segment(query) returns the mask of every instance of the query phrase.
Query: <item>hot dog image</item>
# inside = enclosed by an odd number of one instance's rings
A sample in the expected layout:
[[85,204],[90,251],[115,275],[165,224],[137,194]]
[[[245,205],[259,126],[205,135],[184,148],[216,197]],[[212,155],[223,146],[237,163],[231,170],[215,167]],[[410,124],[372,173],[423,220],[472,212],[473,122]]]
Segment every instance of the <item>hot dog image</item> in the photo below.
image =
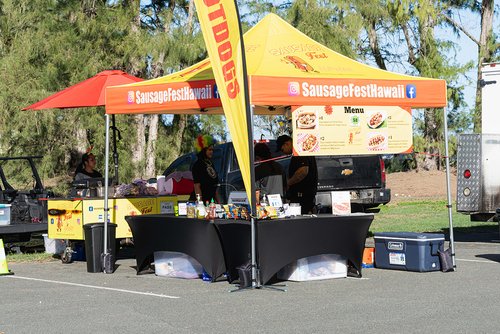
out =
[[317,147],[318,143],[318,139],[316,135],[312,134],[304,134],[299,140],[299,147],[301,151],[311,152],[315,150]]
[[387,139],[386,135],[382,134],[378,133],[380,134],[375,134],[371,136],[369,136],[368,142],[367,144],[368,150],[374,151],[378,150],[382,150],[386,149],[387,145]]
[[281,60],[288,64],[292,64],[295,68],[303,72],[315,72],[314,68],[301,58],[297,56],[286,56]]
[[386,118],[385,114],[383,112],[377,111],[370,115],[370,116],[367,121],[367,125],[371,128],[374,129],[380,127],[385,120]]

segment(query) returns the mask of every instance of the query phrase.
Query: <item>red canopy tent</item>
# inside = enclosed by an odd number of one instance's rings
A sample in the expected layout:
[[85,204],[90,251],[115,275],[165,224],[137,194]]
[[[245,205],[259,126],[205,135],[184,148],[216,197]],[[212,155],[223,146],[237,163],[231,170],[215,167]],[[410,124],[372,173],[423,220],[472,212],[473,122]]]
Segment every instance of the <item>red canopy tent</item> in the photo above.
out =
[[[59,109],[70,108],[90,107],[105,106],[105,96],[106,88],[110,86],[115,86],[143,81],[143,79],[136,77],[119,70],[105,70],[92,77],[67,88],[33,104],[22,109],[23,110],[36,110],[51,109],[55,108]],[[117,131],[113,114],[111,128],[113,131],[113,153],[115,168],[115,181],[118,182],[118,157],[116,141]]]

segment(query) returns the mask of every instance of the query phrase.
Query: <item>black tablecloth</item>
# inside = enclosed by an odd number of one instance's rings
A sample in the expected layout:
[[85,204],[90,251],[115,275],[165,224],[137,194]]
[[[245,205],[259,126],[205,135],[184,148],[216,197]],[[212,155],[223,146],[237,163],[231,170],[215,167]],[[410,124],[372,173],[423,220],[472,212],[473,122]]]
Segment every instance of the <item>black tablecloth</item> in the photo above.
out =
[[260,269],[261,282],[265,284],[282,268],[288,264],[301,258],[323,254],[340,254],[348,259],[361,275],[362,256],[368,231],[374,217],[373,214],[355,214],[347,216],[320,215],[316,218],[302,217],[287,219],[257,221],[257,236],[258,262]]
[[[161,215],[126,216],[132,231],[136,252],[138,272],[145,270],[152,261],[153,252],[162,250],[183,252],[198,260],[211,276],[215,278],[219,276],[227,269],[232,281],[238,277],[236,268],[251,259],[251,226],[249,221],[229,220],[218,220],[214,222]],[[265,284],[283,267],[301,258],[323,254],[339,254],[347,258],[361,275],[361,262],[367,234],[373,218],[373,214],[354,214],[347,216],[319,215],[318,217],[298,217],[294,218],[256,221],[257,242],[256,247],[261,283]]]
[[137,272],[140,273],[148,269],[153,260],[153,253],[156,251],[169,251],[182,252],[196,259],[211,276],[214,279],[220,276],[226,271],[222,247],[218,233],[213,223],[205,220],[194,219],[190,219],[159,214],[160,215],[149,215],[129,216],[125,217],[131,229],[134,240],[136,254]]
[[229,281],[231,282],[239,278],[237,268],[251,261],[251,228],[250,221],[238,220],[216,220],[215,225],[219,232],[224,254]]

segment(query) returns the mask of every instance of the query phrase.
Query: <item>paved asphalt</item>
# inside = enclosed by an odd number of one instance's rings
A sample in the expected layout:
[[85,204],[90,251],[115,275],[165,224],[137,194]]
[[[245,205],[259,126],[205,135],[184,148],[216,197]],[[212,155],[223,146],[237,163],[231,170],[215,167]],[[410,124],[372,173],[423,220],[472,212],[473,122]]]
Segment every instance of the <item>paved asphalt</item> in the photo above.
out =
[[256,289],[233,293],[227,292],[233,287],[226,282],[206,283],[201,280],[187,280],[146,275],[137,276],[134,269],[135,260],[130,258],[117,261],[118,267],[114,274],[86,273],[86,262],[63,264],[59,261],[47,263],[8,264],[15,275],[0,277],[0,334],[25,333],[431,333],[500,333],[500,241],[489,238],[480,241],[472,240],[456,242],[457,271],[449,273],[434,272],[422,273],[377,269],[363,269],[363,279],[352,278],[305,282],[288,282],[288,292],[282,292],[265,289]]

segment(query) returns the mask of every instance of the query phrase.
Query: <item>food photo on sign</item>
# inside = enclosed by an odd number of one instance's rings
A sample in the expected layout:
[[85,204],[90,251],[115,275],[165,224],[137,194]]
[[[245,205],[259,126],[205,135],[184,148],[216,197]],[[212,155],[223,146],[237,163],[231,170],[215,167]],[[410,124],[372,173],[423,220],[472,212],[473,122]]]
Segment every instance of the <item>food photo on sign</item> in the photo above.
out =
[[300,152],[314,152],[319,151],[319,144],[318,135],[313,133],[298,133],[297,136],[297,144]]
[[317,121],[317,113],[314,111],[303,111],[297,113],[297,119],[296,123],[298,129],[313,129],[316,127]]
[[374,132],[372,133],[368,133],[367,149],[370,151],[385,151],[387,148],[387,137],[388,136],[383,133]]
[[384,127],[386,127],[386,125],[385,121],[387,116],[385,112],[384,111],[380,111],[376,110],[378,111],[372,111],[367,114],[367,124],[370,129],[376,129]]

